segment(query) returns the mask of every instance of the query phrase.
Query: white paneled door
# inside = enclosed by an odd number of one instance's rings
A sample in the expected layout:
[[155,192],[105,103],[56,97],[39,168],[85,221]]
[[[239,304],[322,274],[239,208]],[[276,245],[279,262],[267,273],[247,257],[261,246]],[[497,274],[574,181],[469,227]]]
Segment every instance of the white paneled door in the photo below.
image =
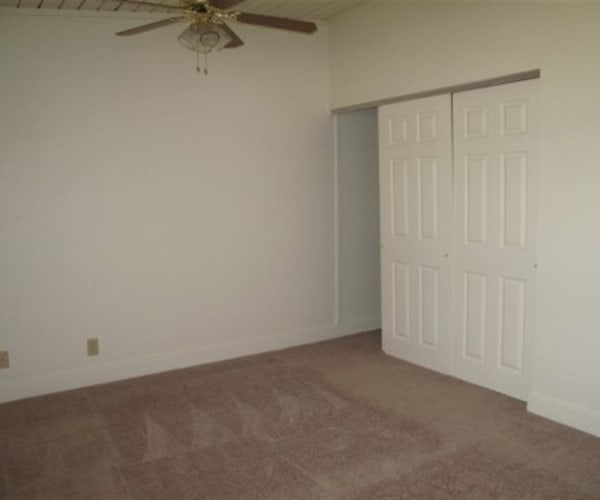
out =
[[454,94],[455,243],[454,260],[456,337],[456,376],[520,399],[527,399],[531,375],[532,325],[534,301],[535,251],[535,198],[537,151],[538,80],[521,82]]
[[452,284],[450,262],[452,239],[452,188],[451,99],[448,94],[388,105],[379,109],[380,165],[382,300],[383,348],[388,354],[443,372],[449,371],[452,353],[451,320]]
[[521,399],[526,399],[530,385],[535,266],[535,207],[537,123],[537,80],[533,80],[382,106],[379,110],[381,207],[383,348],[388,354],[449,374]]

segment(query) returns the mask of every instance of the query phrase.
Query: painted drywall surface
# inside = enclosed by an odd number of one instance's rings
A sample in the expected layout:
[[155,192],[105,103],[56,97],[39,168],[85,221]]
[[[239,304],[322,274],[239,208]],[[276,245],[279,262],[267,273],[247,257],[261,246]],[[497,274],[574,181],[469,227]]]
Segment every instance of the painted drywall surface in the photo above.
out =
[[378,141],[377,124],[377,109],[363,110],[336,114],[337,154],[339,196],[340,286],[340,317],[342,321],[353,323],[366,320],[379,322],[381,307],[380,296],[379,239]]
[[[330,337],[343,333],[335,323],[333,127],[328,104],[328,54],[326,29],[309,36],[236,25],[247,46],[209,56],[209,77],[196,74],[194,54],[179,47],[175,37],[185,26],[175,26],[127,38],[113,36],[117,31],[157,19],[149,17],[18,15],[0,14],[0,289],[0,349],[10,350],[12,368],[0,371],[0,400],[4,400]],[[85,357],[85,338],[100,337],[100,357]]]
[[539,68],[541,72],[541,133],[538,301],[536,311],[534,379],[530,404],[531,409],[600,435],[600,364],[597,359],[600,348],[600,232],[596,229],[600,211],[600,169],[598,163],[600,156],[600,58],[600,4],[495,4],[420,5],[383,2],[375,8],[339,20],[331,26],[332,68],[332,107],[341,107]]

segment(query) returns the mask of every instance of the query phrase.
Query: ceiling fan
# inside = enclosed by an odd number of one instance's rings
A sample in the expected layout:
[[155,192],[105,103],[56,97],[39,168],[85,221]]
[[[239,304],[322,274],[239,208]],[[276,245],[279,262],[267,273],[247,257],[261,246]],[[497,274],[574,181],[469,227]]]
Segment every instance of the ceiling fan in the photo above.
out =
[[[123,2],[154,7],[158,7],[179,13],[179,15],[158,21],[132,28],[116,33],[119,36],[130,36],[185,21],[191,22],[189,26],[179,35],[178,40],[185,48],[206,56],[212,51],[227,48],[235,48],[244,45],[243,40],[226,24],[231,21],[241,23],[282,29],[302,33],[312,33],[316,31],[317,27],[315,23],[301,20],[228,10],[245,0],[180,0],[180,5],[173,5],[143,0],[122,0]],[[203,73],[207,74],[206,63]],[[200,72],[199,63],[196,70]]]

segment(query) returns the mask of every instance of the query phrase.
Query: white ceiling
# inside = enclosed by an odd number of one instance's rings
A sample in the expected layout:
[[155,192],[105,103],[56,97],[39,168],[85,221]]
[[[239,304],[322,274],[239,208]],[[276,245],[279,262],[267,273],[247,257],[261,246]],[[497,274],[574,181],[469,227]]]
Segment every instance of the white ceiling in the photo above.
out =
[[[231,10],[238,10],[269,15],[316,21],[328,21],[337,16],[361,6],[371,4],[374,0],[245,0]],[[127,12],[131,11],[144,12],[167,12],[167,9],[124,3],[118,0],[0,0],[0,7],[26,9],[60,10],[65,12],[74,10],[85,11],[108,11]],[[155,3],[178,5],[178,0],[149,0]]]

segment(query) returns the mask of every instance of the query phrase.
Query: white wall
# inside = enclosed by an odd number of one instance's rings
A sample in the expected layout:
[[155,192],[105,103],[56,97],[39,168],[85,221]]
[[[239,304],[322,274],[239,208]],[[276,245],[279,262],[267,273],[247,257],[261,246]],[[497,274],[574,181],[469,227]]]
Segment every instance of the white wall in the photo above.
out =
[[363,323],[379,325],[381,308],[380,293],[379,185],[378,178],[378,141],[377,108],[346,112],[336,115],[336,157],[338,169],[339,203],[340,216],[339,227],[340,255],[340,319],[350,324]]
[[[11,369],[0,371],[0,401],[301,343],[357,331],[370,325],[336,324],[336,232],[332,119],[328,111],[328,39],[323,28],[314,37],[245,26],[235,26],[247,46],[209,57],[209,77],[196,75],[194,54],[179,47],[175,37],[185,26],[170,27],[126,39],[113,36],[117,31],[157,19],[148,15],[112,16],[16,15],[15,11],[3,11],[0,22],[0,350],[10,350]],[[85,357],[85,338],[100,337],[100,357]]]
[[600,4],[434,4],[424,5],[383,2],[376,7],[341,19],[331,27],[332,63],[331,85],[333,106],[340,107],[480,80],[533,69],[541,68],[541,86],[540,245],[533,390],[528,404],[531,410],[600,436],[600,258],[600,231],[596,228],[600,210],[600,139]]

